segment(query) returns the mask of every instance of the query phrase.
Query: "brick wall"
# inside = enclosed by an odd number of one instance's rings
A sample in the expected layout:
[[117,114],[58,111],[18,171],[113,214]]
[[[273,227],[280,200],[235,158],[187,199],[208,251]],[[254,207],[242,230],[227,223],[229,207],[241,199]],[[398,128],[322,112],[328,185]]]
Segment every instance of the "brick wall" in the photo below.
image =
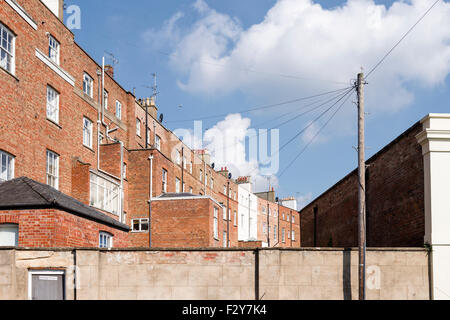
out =
[[19,224],[19,246],[31,248],[52,247],[93,247],[95,248],[99,246],[99,232],[104,231],[113,235],[113,246],[117,248],[123,248],[128,246],[127,232],[59,210],[53,209],[33,209],[28,210],[22,210],[0,211],[0,224]]
[[[424,177],[422,151],[415,137],[422,130],[421,125],[417,123],[378,153],[367,161],[366,183],[367,197],[367,245],[374,247],[401,247],[422,246],[424,241]],[[354,171],[306,207],[300,211],[301,219],[301,241],[303,247],[321,246],[353,247],[358,245],[358,193],[357,171]]]
[[[268,226],[270,226],[270,232],[269,236],[270,240],[270,247],[276,246],[281,248],[296,247],[300,247],[301,240],[300,235],[300,222],[299,213],[289,208],[279,205],[278,204],[258,197],[258,205],[257,209],[258,213],[258,223],[257,228],[258,240],[267,243],[268,241]],[[295,232],[294,239],[290,239],[293,232]],[[268,209],[270,209],[270,214],[268,217]],[[283,238],[283,228],[284,230],[284,241]],[[276,234],[274,233],[274,229],[276,229]],[[293,216],[295,220],[291,220]]]

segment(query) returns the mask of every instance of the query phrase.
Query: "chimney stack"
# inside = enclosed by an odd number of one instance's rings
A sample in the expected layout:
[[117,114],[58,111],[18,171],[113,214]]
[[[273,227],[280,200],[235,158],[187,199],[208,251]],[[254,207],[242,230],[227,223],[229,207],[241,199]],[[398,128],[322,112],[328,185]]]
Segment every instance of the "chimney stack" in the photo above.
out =
[[114,69],[112,65],[105,65],[105,73],[106,73],[112,78],[114,78]]

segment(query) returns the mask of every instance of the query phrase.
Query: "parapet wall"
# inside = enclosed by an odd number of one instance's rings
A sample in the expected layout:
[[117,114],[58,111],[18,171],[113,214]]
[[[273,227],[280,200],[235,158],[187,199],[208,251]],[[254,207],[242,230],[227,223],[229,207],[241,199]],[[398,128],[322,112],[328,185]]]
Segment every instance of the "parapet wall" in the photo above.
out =
[[[257,296],[265,300],[278,300],[291,299],[295,300],[358,299],[357,251],[338,249],[292,249],[190,250],[118,250],[104,251],[88,249],[33,250],[19,249],[0,249],[0,299],[28,300],[29,270],[65,270],[65,299],[90,300],[132,299],[157,300],[185,299],[194,300],[254,300]],[[367,299],[429,299],[428,252],[422,249],[370,249],[367,253]],[[77,286],[73,285],[75,275]]]

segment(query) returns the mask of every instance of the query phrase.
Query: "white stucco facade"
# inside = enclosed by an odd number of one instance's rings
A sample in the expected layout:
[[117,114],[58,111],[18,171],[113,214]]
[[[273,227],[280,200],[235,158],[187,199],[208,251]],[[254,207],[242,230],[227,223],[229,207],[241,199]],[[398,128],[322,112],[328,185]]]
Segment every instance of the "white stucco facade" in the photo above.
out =
[[238,231],[238,241],[257,241],[257,197],[252,192],[251,183],[246,183],[244,184],[240,184],[238,188],[239,197],[238,202]]
[[433,299],[438,300],[450,300],[450,114],[430,114],[422,120],[423,130],[417,137],[418,141],[422,146],[424,161],[425,195],[425,243],[432,246],[431,259],[431,269],[433,288]]
[[61,0],[42,0],[42,1],[55,15],[59,17],[60,1],[63,1]]

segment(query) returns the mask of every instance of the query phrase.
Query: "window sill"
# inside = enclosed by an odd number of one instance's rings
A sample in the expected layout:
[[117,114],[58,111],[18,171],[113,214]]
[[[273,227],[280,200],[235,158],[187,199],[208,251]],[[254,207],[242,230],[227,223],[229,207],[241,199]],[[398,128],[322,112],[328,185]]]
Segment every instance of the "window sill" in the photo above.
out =
[[46,118],[46,120],[60,129],[62,129],[62,126],[60,125],[56,122],[48,118]]
[[94,153],[96,152],[92,149],[93,148],[86,145],[84,143],[83,146],[84,147],[90,151]]
[[131,233],[140,234],[144,234],[149,232],[147,231],[131,231]]
[[2,67],[0,67],[0,70],[4,71],[6,74],[12,77],[18,82],[20,81],[16,76],[7,70]]

